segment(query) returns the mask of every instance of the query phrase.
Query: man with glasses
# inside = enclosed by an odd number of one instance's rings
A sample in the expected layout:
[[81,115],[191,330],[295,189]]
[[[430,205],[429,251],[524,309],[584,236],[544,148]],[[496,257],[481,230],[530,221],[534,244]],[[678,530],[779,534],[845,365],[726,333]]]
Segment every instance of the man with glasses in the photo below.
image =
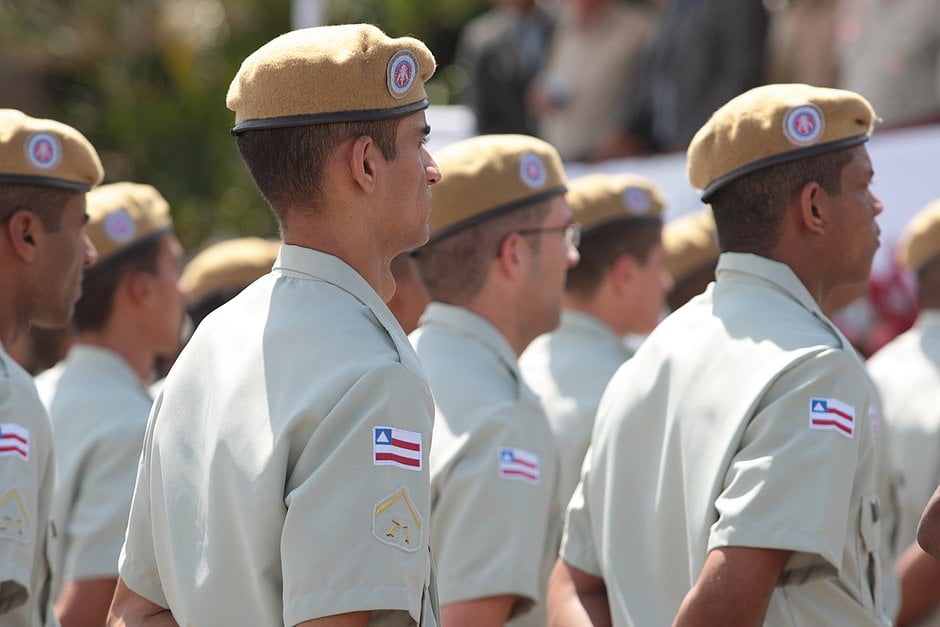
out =
[[557,329],[534,340],[520,359],[520,367],[527,382],[541,399],[559,447],[561,463],[559,497],[566,504],[577,484],[584,455],[588,448],[597,407],[607,383],[619,366],[634,354],[623,340],[627,334],[646,334],[653,330],[661,316],[672,281],[668,273],[661,239],[662,223],[660,215],[665,202],[663,194],[652,180],[636,175],[591,174],[572,181],[566,197],[583,231],[579,263],[568,270],[561,322]]
[[546,142],[522,135],[479,136],[447,147],[435,156],[444,177],[433,193],[429,243],[415,253],[418,267],[432,300],[411,340],[428,375],[436,407],[435,430],[429,460],[432,484],[431,541],[439,568],[439,591],[444,625],[499,625],[525,613],[523,621],[544,624],[544,590],[558,540],[550,522],[557,519],[558,453],[540,401],[523,382],[516,362],[533,338],[558,326],[566,273],[578,260],[579,231],[565,198],[566,180],[558,153]]

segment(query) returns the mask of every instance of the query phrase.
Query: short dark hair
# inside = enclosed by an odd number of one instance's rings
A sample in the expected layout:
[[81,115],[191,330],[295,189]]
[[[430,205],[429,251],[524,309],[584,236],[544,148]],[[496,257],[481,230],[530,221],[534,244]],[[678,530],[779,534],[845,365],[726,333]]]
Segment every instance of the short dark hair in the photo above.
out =
[[162,245],[165,235],[149,238],[120,251],[113,256],[85,270],[82,282],[82,294],[75,306],[72,322],[73,328],[78,332],[102,330],[107,323],[111,315],[117,288],[125,277],[136,272],[144,272],[155,275],[159,272],[158,263]]
[[657,216],[648,218],[619,220],[583,233],[578,250],[581,259],[578,264],[568,269],[566,283],[566,291],[585,298],[591,297],[597,289],[606,273],[618,258],[625,254],[629,254],[642,264],[646,263],[654,246],[661,243],[662,222]]
[[259,129],[242,132],[236,138],[238,148],[257,186],[271,207],[279,221],[283,224],[288,207],[309,207],[323,202],[323,172],[326,161],[340,144],[350,139],[366,136],[373,138],[385,160],[394,160],[397,156],[397,134],[402,117],[383,120],[333,123],[284,128]]
[[781,221],[788,202],[792,195],[799,192],[806,184],[815,181],[830,195],[841,194],[841,173],[852,157],[850,149],[843,149],[803,158],[757,170],[729,183],[712,194],[710,201],[715,219],[720,247],[723,252],[747,252],[759,254],[768,254],[778,242]]
[[46,231],[55,233],[59,230],[64,207],[74,196],[83,192],[42,185],[11,183],[2,183],[0,187],[0,224],[4,224],[18,211],[28,211],[37,215]]
[[[485,283],[488,263],[498,254],[503,239],[512,232],[544,223],[550,210],[549,200],[545,200],[521,207],[468,226],[420,248],[414,254],[419,274],[431,298],[436,301],[457,305],[465,304],[479,293]],[[540,239],[533,237],[529,239],[534,250],[539,250]]]

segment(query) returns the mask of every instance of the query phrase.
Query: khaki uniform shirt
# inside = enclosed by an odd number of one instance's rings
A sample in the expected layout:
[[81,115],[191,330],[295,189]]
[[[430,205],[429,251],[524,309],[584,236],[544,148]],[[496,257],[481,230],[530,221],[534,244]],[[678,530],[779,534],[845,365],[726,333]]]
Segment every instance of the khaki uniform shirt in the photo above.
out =
[[630,361],[616,373],[600,405],[588,461],[568,510],[562,554],[571,565],[605,579],[615,625],[665,625],[671,622],[685,595],[698,578],[710,550],[727,546],[771,548],[794,551],[772,595],[766,617],[767,625],[874,625],[890,623],[882,607],[880,515],[875,473],[876,457],[869,415],[871,383],[853,348],[823,313],[788,266],[755,255],[725,253],[719,261],[716,284],[661,323]]
[[520,378],[515,353],[500,332],[485,319],[463,308],[434,302],[429,305],[418,329],[409,336],[429,377],[436,407],[435,436],[430,459],[432,487],[431,540],[439,571],[440,603],[445,604],[500,595],[516,595],[522,601],[513,609],[516,617],[537,603],[540,607],[522,617],[533,622],[542,614],[548,574],[556,555],[556,534],[550,531],[550,521],[557,518],[556,477],[558,461],[553,438],[539,401]]
[[51,552],[53,571],[52,599],[57,599],[64,581],[99,578],[116,578],[118,574],[118,559],[124,538],[143,437],[152,400],[129,365],[113,351],[85,344],[76,344],[60,364],[38,376],[36,381],[40,396],[50,415],[57,443],[57,478],[52,507],[53,518],[57,521],[58,535]]
[[560,477],[558,494],[562,507],[566,506],[579,480],[582,462],[589,445],[597,408],[607,383],[619,367],[632,356],[632,352],[624,343],[604,322],[589,314],[572,310],[563,310],[559,327],[554,331],[536,338],[525,351],[519,361],[519,367],[527,384],[539,397],[543,404],[560,452]]
[[[891,457],[895,473],[901,477],[898,489],[898,526],[894,547],[896,551],[902,551],[915,541],[916,528],[924,507],[940,480],[940,310],[923,310],[914,327],[885,346],[868,361],[868,369],[881,394],[886,421],[890,429]],[[927,624],[940,625],[940,612],[935,612]]]
[[5,351],[0,344],[0,625],[7,627],[35,627],[58,624],[53,614],[49,597],[50,573],[47,555],[47,544],[54,531],[50,513],[55,474],[52,430],[48,416],[40,401],[31,377]]
[[359,274],[338,258],[310,249],[284,245],[272,270],[203,321],[168,376],[148,423],[120,568],[120,576],[134,592],[171,611],[179,625],[292,625],[318,617],[371,609],[373,625],[437,625],[428,536],[430,500],[427,460],[434,408],[427,383],[407,338],[381,299]]

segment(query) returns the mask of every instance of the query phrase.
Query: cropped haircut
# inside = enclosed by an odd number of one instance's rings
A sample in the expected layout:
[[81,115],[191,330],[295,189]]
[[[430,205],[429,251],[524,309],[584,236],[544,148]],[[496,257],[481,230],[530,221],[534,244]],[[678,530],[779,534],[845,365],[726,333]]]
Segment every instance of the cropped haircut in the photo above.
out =
[[[462,306],[479,294],[487,278],[487,271],[490,261],[498,255],[503,239],[515,231],[537,227],[544,223],[550,210],[549,200],[523,206],[471,225],[424,246],[414,253],[419,274],[431,298],[435,301]],[[534,250],[538,251],[540,246],[539,233],[527,235]]]
[[729,183],[712,194],[710,201],[715,219],[720,248],[724,252],[746,252],[767,255],[779,241],[781,221],[790,198],[807,184],[815,181],[830,195],[841,194],[841,176],[844,168],[852,158],[851,150],[843,149],[779,164],[755,171]]
[[82,194],[82,192],[43,185],[38,185],[11,183],[2,183],[0,187],[0,224],[6,224],[13,215],[20,211],[28,211],[37,215],[44,228],[47,232],[58,232],[64,207],[75,195]]
[[282,225],[290,208],[311,208],[323,203],[323,172],[328,159],[343,142],[363,136],[372,137],[386,161],[397,158],[397,134],[402,117],[389,119],[360,122],[331,123],[296,127],[251,130],[240,133],[236,138],[238,148],[257,186]]
[[111,315],[117,289],[124,278],[136,272],[144,272],[155,275],[159,272],[158,263],[164,235],[160,236],[146,239],[85,270],[82,282],[82,295],[76,304],[72,320],[73,328],[78,332],[102,330],[107,323]]
[[651,251],[657,244],[661,245],[662,220],[657,217],[619,220],[582,233],[581,243],[578,248],[580,259],[578,264],[568,269],[566,283],[566,292],[585,298],[593,296],[605,275],[619,257],[625,254],[631,255],[641,264],[646,264]]

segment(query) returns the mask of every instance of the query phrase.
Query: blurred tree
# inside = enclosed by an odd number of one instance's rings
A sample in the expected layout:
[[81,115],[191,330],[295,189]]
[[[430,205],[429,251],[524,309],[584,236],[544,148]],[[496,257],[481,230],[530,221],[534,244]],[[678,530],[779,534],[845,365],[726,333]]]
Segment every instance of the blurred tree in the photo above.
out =
[[[32,115],[50,117],[69,123],[85,133],[103,156],[107,182],[129,180],[154,184],[170,201],[180,239],[191,254],[208,239],[241,234],[266,236],[275,234],[276,226],[242,162],[229,132],[234,116],[224,105],[227,88],[243,59],[265,42],[290,28],[291,0],[274,0],[262,3],[251,0],[0,0],[0,107],[17,107]],[[329,3],[326,18],[331,23],[368,21],[377,24],[392,35],[412,34],[426,41],[444,65],[452,59],[457,33],[464,22],[487,7],[487,0],[345,0]],[[429,88],[435,103],[448,102],[450,90],[442,78],[442,86]]]

